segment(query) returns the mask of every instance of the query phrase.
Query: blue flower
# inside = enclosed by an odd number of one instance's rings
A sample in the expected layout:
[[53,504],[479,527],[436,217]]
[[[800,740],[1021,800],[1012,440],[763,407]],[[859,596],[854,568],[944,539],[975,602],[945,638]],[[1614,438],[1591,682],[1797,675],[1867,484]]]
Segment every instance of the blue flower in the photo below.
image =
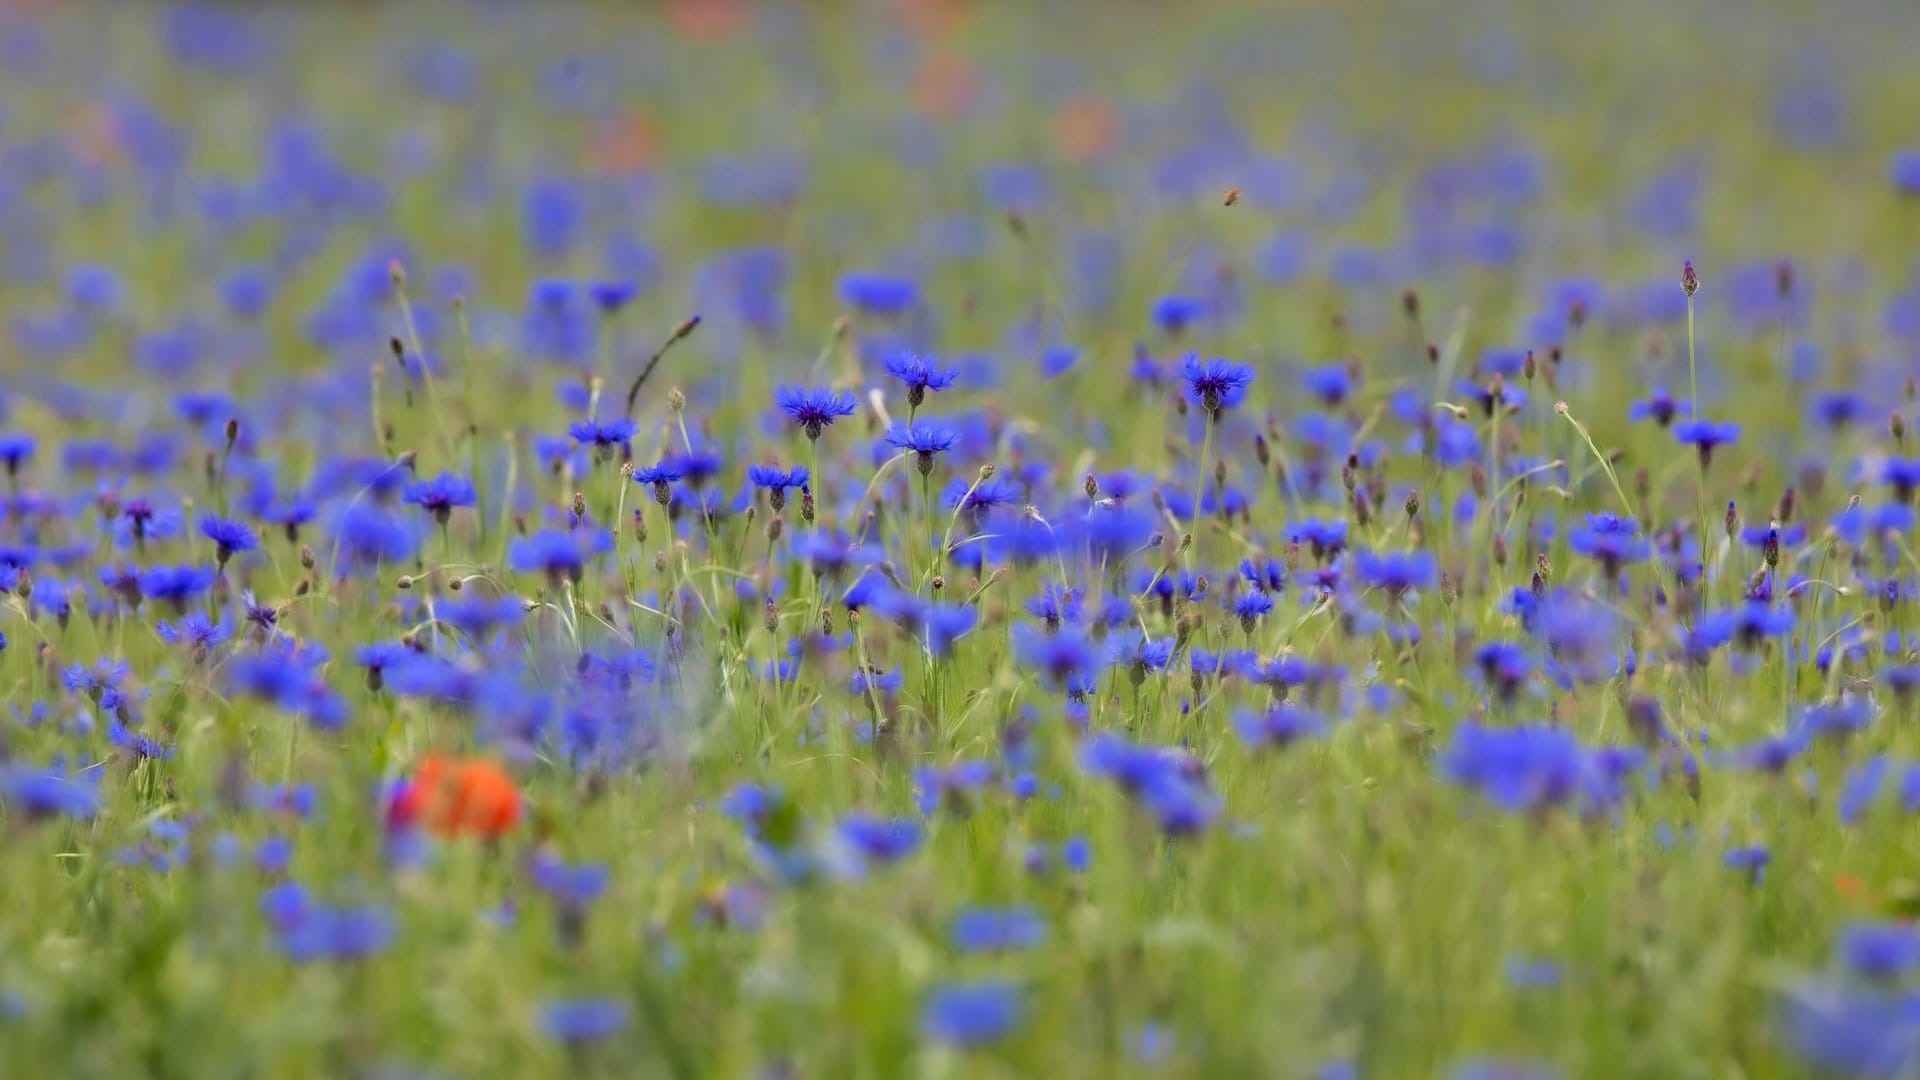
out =
[[[806,488],[811,480],[810,470],[804,466],[798,466],[791,469],[783,469],[776,465],[748,465],[747,474],[748,481],[755,487],[767,490],[775,511],[783,508],[786,489],[794,487]],[[639,473],[634,478],[639,482]]]
[[1665,386],[1656,386],[1649,398],[1633,402],[1629,408],[1628,417],[1630,421],[1652,420],[1661,427],[1669,427],[1677,416],[1690,416],[1692,412],[1691,401],[1674,399]]
[[1109,639],[1106,648],[1106,660],[1109,666],[1130,668],[1136,678],[1143,679],[1147,673],[1164,671],[1171,661],[1174,645],[1172,638],[1149,639],[1138,630],[1128,630]]
[[197,653],[202,654],[227,641],[231,636],[231,626],[225,619],[214,623],[204,612],[195,611],[184,616],[175,623],[157,622],[155,629],[162,640],[170,644],[187,644]]
[[550,1001],[542,1007],[539,1014],[539,1027],[545,1035],[561,1043],[580,1044],[604,1040],[620,1033],[628,1023],[628,1008],[623,1002],[610,998],[584,998]]
[[1702,418],[1683,421],[1673,426],[1675,437],[1680,443],[1695,445],[1702,464],[1710,464],[1712,454],[1717,447],[1734,443],[1740,438],[1741,426],[1733,423],[1718,423]]
[[1307,369],[1301,376],[1302,387],[1310,394],[1318,398],[1329,408],[1337,407],[1353,390],[1354,379],[1346,365],[1335,363]]
[[1280,703],[1260,712],[1241,711],[1235,714],[1233,721],[1235,729],[1250,746],[1284,749],[1300,741],[1317,736],[1325,730],[1324,722],[1311,712],[1288,703]]
[[1771,855],[1767,848],[1755,845],[1730,849],[1723,856],[1723,864],[1726,868],[1746,874],[1757,885],[1761,880],[1765,869],[1771,861]]
[[34,456],[37,445],[35,437],[29,434],[19,433],[0,433],[0,462],[9,476],[16,476],[24,464]]
[[1046,938],[1046,923],[1033,909],[1025,907],[1006,908],[972,908],[959,912],[952,923],[951,938],[954,948],[962,952],[1019,951],[1038,947]]
[[252,551],[258,549],[258,538],[251,528],[240,522],[209,515],[200,518],[199,527],[201,534],[216,544],[216,562],[223,566],[234,554]]
[[1049,687],[1071,693],[1086,693],[1092,689],[1098,657],[1095,647],[1075,626],[1063,625],[1057,633],[1046,633],[1030,624],[1023,623],[1015,626],[1013,632],[1014,653],[1022,667],[1037,672]]
[[1272,611],[1274,603],[1271,595],[1263,591],[1255,590],[1241,594],[1235,599],[1232,606],[1244,633],[1251,634],[1259,621]]
[[277,942],[282,952],[297,964],[326,960],[347,961],[366,959],[387,949],[395,937],[395,921],[387,911],[372,907],[334,907],[311,905],[293,915],[280,927]]
[[958,440],[958,434],[951,430],[934,424],[922,423],[909,429],[896,424],[883,436],[886,445],[917,455],[916,467],[922,476],[930,474],[934,466],[935,455],[950,450]]
[[613,421],[583,420],[569,425],[569,433],[576,443],[593,447],[596,457],[601,460],[608,460],[617,449],[623,456],[631,452],[631,441],[637,431],[637,424],[632,420],[624,417]]
[[446,524],[454,508],[475,506],[477,495],[474,485],[464,477],[448,472],[443,472],[432,479],[412,482],[403,489],[402,499],[409,504],[419,506],[441,524]]
[[1236,407],[1244,400],[1248,388],[1255,376],[1252,367],[1222,358],[1203,359],[1190,354],[1182,362],[1180,373],[1185,385],[1185,395],[1188,401],[1199,406],[1213,419],[1222,411]]
[[56,759],[51,768],[41,768],[19,761],[0,762],[0,803],[31,821],[55,817],[90,818],[98,814],[100,807],[99,780],[105,770],[87,770],[77,776],[68,772],[63,761]]
[[1845,928],[1841,933],[1838,944],[1839,955],[1849,969],[1860,975],[1881,979],[1894,978],[1920,966],[1920,934],[1913,926],[1902,923],[1860,923]]
[[1408,552],[1376,552],[1363,550],[1355,553],[1352,567],[1359,582],[1397,596],[1410,590],[1430,586],[1437,576],[1437,561],[1432,552],[1424,550]]
[[566,530],[547,529],[513,541],[509,547],[509,567],[517,572],[541,573],[556,584],[563,578],[576,583],[582,578],[587,562],[613,548],[612,537],[603,530],[588,528]]
[[857,857],[866,862],[889,863],[905,858],[918,849],[923,839],[923,829],[919,822],[910,818],[882,819],[862,814],[854,814],[842,820],[837,831],[839,837]]
[[1201,301],[1187,297],[1170,295],[1159,299],[1152,305],[1151,316],[1155,324],[1168,334],[1178,334],[1205,314],[1205,306]]
[[1824,1075],[1875,1078],[1909,1077],[1920,1062],[1920,1000],[1912,995],[1823,981],[1803,983],[1790,989],[1779,1027],[1796,1054]]
[[1909,502],[1916,488],[1920,486],[1920,459],[1909,459],[1893,457],[1883,462],[1880,480],[1892,489],[1897,500],[1902,503]]
[[848,273],[840,279],[838,289],[843,302],[855,308],[877,315],[894,315],[905,311],[918,303],[919,295],[917,286],[911,280],[872,273]]
[[1481,678],[1502,704],[1511,704],[1533,669],[1533,660],[1521,646],[1510,642],[1489,642],[1479,646],[1474,655],[1476,668]]
[[1907,196],[1920,196],[1920,149],[1904,149],[1897,152],[1890,161],[1889,174],[1892,185],[1899,194]]
[[610,314],[618,311],[632,301],[639,291],[636,283],[631,280],[607,280],[593,283],[588,287],[588,291],[594,302],[602,311]]
[[839,418],[852,415],[857,409],[857,401],[849,394],[829,389],[806,389],[790,386],[782,386],[775,391],[775,405],[786,413],[792,422],[801,427],[810,440],[817,440],[824,429],[830,426]]
[[1613,748],[1589,751],[1566,729],[1550,726],[1490,727],[1468,722],[1457,729],[1453,742],[1440,757],[1441,773],[1450,781],[1475,790],[1503,810],[1514,813],[1535,811],[1556,806],[1571,806],[1590,812],[1609,810],[1628,794],[1624,780],[1637,769],[1645,757],[1639,751]]
[[940,368],[932,358],[903,352],[890,357],[884,363],[886,373],[902,382],[906,389],[907,401],[910,408],[916,408],[923,403],[927,392],[936,392],[953,387],[958,377],[958,368]]
[[998,1041],[1011,1033],[1021,1021],[1023,1006],[1020,990],[1010,982],[982,981],[947,985],[937,988],[928,996],[921,1014],[921,1031],[931,1040],[959,1047],[975,1047]]

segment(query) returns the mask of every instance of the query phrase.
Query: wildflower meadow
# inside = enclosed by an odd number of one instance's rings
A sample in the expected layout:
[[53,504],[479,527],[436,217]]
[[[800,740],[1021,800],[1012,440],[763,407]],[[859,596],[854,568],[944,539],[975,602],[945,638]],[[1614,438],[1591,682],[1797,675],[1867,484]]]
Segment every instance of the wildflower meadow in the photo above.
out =
[[1920,7],[1905,2],[845,2],[129,4],[5,1],[0,20],[0,1075],[12,1077],[1411,1077],[1920,1077],[1920,405]]

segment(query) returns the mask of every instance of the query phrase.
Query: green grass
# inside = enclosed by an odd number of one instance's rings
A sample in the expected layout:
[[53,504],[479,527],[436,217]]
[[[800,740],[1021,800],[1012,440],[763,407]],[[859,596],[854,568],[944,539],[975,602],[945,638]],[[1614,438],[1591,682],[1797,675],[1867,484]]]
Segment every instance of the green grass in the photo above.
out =
[[[1832,960],[1836,929],[1911,909],[1920,844],[1892,797],[1843,825],[1842,781],[1873,754],[1920,761],[1913,702],[1888,693],[1883,670],[1906,664],[1910,598],[1882,605],[1874,582],[1920,571],[1910,532],[1856,552],[1828,527],[1856,493],[1873,507],[1915,352],[1881,317],[1908,282],[1917,214],[1886,179],[1920,94],[1901,52],[1905,12],[1729,11],[1380,4],[1194,8],[981,5],[939,32],[890,13],[762,12],[718,42],[676,37],[665,14],[594,5],[504,13],[438,6],[265,12],[280,57],[239,77],[182,69],[153,41],[146,9],[46,15],[49,73],[4,72],[7,147],[47,132],[82,154],[119,86],[181,130],[191,177],[250,178],[279,116],[307,115],[385,205],[334,224],[309,205],[210,234],[189,214],[155,223],[126,150],[109,154],[110,196],[89,204],[69,177],[27,185],[8,213],[33,218],[55,273],[0,288],[8,322],[66,311],[65,268],[110,265],[126,294],[81,346],[46,356],[21,333],[0,341],[9,431],[39,438],[17,484],[58,509],[0,517],[0,543],[77,551],[39,561],[0,617],[0,769],[66,760],[99,776],[99,814],[37,821],[0,795],[0,1074],[93,1076],[592,1075],[1304,1076],[1349,1059],[1368,1077],[1428,1077],[1481,1055],[1541,1061],[1567,1076],[1807,1076],[1780,1025],[1781,1001]],[[603,239],[630,230],[660,259],[659,280],[583,349],[601,419],[613,418],[651,351],[697,313],[636,399],[635,465],[711,442],[732,497],[751,462],[814,467],[820,524],[866,535],[909,591],[973,608],[976,623],[945,659],[871,608],[854,621],[804,566],[799,496],[709,525],[666,515],[610,461],[543,469],[533,444],[584,415],[553,397],[567,370],[527,354],[517,324],[535,281],[600,278]],[[408,459],[416,476],[470,475],[481,501],[422,537],[418,561],[340,574],[329,515],[374,496],[345,485],[295,541],[260,520],[261,551],[234,559],[214,606],[231,618],[243,588],[278,611],[278,633],[332,654],[319,673],[348,716],[334,731],[232,687],[251,639],[194,658],[98,583],[105,564],[213,566],[198,515],[241,505],[256,462],[289,494],[343,458]],[[1198,835],[1170,838],[1110,780],[1088,773],[1064,696],[1015,654],[1024,602],[1059,581],[1115,587],[1148,638],[1179,641],[1171,670],[1139,681],[1102,668],[1086,728],[1189,750],[1224,808]],[[1247,634],[1221,603],[1242,557],[1285,552],[1299,519],[1350,519],[1336,451],[1311,491],[1301,368],[1351,357],[1365,377],[1337,418],[1385,449],[1374,519],[1350,525],[1355,547],[1433,553],[1449,584],[1392,598],[1359,585],[1346,598],[1420,628],[1418,644],[1352,624],[1312,596],[1306,552],[1273,613]],[[1650,533],[1705,516],[1716,548],[1726,503],[1762,526],[1789,485],[1809,534],[1778,569],[1822,581],[1791,598],[1792,635],[1689,667],[1678,645],[1698,621],[1670,567],[1632,566],[1623,597],[1565,539],[1592,512],[1636,516]],[[926,502],[950,482],[1044,466],[1024,501],[1066,530],[1085,474],[1138,469],[1165,499],[1188,504],[1219,462],[1252,503],[1234,522],[1161,513],[1162,545],[1133,554],[1126,574],[1205,576],[1207,596],[1161,607],[1132,576],[1103,579],[1078,550],[977,575],[928,535],[984,545],[1023,508],[976,523]],[[647,655],[655,675],[623,702],[654,740],[615,768],[583,766],[554,738],[509,740],[498,685],[464,706],[368,687],[354,650],[404,636],[476,676],[507,671],[561,713],[581,656]],[[1444,777],[1461,725],[1557,724],[1591,746],[1630,746],[1632,701],[1657,700],[1675,734],[1614,808],[1507,813]],[[968,813],[932,812],[922,848],[897,864],[787,885],[721,799],[746,782],[780,789],[808,851],[851,812],[917,818],[915,767],[1005,761]],[[906,403],[863,350],[901,328],[848,310],[835,293],[843,273],[890,266],[919,282],[932,352],[994,361],[918,408],[916,422],[979,418],[928,479],[870,449]],[[1519,229],[1524,253],[1504,265],[1410,259],[1359,285],[1328,271],[1343,246],[1411,251],[1422,172],[1484,154],[1496,136],[1534,155],[1541,192],[1511,205],[1474,203],[1459,220]],[[1502,602],[1545,561],[1545,582],[1614,609],[1636,669],[1563,687],[1535,672],[1512,706],[1492,702],[1474,672],[1479,643],[1533,640]],[[526,797],[526,820],[504,839],[430,841],[428,858],[398,866],[381,793],[433,750],[506,760]],[[1433,416],[1488,349],[1564,344],[1563,384],[1521,377],[1525,408],[1468,418],[1487,461],[1447,470],[1408,450],[1396,391]],[[1245,678],[1190,682],[1191,649],[1297,656],[1346,669],[1344,685],[1313,703],[1330,730],[1281,751],[1248,746],[1230,720],[1273,699]],[[175,432],[169,465],[126,486],[184,517],[181,536],[117,549],[94,506],[93,478],[61,466],[63,446]],[[284,956],[260,902],[283,879],[323,900],[391,911],[393,942],[366,960],[299,964]],[[543,105],[545,65],[580,50],[617,59],[606,115],[644,113],[658,143],[646,171],[615,177],[594,161],[594,118]],[[1559,280],[1678,290],[1683,257],[1700,268],[1699,318],[1592,319],[1548,341],[1529,328]],[[1816,153],[1773,132],[1773,98],[1811,37],[1825,42],[1848,102],[1846,138]],[[1248,400],[1203,435],[1174,393],[1128,377],[1137,343],[1155,357],[1232,356],[1257,370]],[[922,1007],[935,987],[991,977],[1022,987],[1022,1017],[1007,1038],[967,1051],[924,1037]],[[575,585],[509,569],[509,544],[564,515],[575,497],[616,543]],[[1657,381],[1684,392],[1696,328],[1703,412],[1745,430],[1703,470],[1670,432],[1626,417]],[[708,157],[775,147],[805,161],[804,194],[782,207],[717,205],[704,188]],[[522,241],[521,196],[542,175],[594,177],[598,199],[568,254],[542,260]],[[752,244],[786,253],[778,327],[752,332],[715,284],[714,259]],[[1842,697],[1873,702],[1874,721],[1851,739],[1816,741],[1778,776],[1729,759]],[[141,724],[172,756],[143,760],[108,740],[111,717],[60,678],[101,658],[125,661]],[[219,281],[312,227],[319,251],[283,274],[250,337],[220,310]],[[329,348],[305,329],[355,266],[382,267],[401,243],[411,317],[385,289],[347,306],[369,322]],[[1627,210],[1647,179],[1689,156],[1705,169],[1695,230],[1635,227]],[[1209,265],[1232,277],[1245,309],[1171,339],[1146,314]],[[1047,926],[1039,947],[983,955],[954,948],[953,915],[972,906],[1030,906]],[[1793,327],[1736,311],[1734,269],[1784,258],[1814,301]],[[476,104],[433,102],[406,88],[411,45],[456,42],[477,62]],[[129,361],[134,342],[192,312],[228,335],[177,378]],[[914,52],[962,57],[979,77],[972,112],[931,120],[912,92]],[[576,936],[532,879],[536,852],[612,871]],[[814,446],[771,410],[776,385],[845,388],[862,403]],[[569,1049],[540,1031],[547,1002],[614,997],[628,1021],[610,1040]],[[458,594],[526,599],[526,619],[485,649],[432,621]],[[978,169],[1002,161],[1043,166],[1054,197],[1013,221],[982,197]],[[1074,99],[1112,107],[1122,136],[1092,162],[1060,148],[1055,114]],[[226,392],[246,430],[221,482],[222,439],[176,416],[175,394]],[[1096,232],[1117,243],[1108,306],[1076,302],[1075,247]],[[1467,77],[1468,47],[1504,27],[1521,74],[1496,86]],[[1761,557],[1742,545],[1712,554],[1711,608],[1731,606]],[[163,822],[189,827],[183,860],[165,871],[120,859]],[[1307,237],[1310,270],[1281,284],[1261,275],[1260,251],[1279,232]],[[1858,390],[1867,418],[1833,434],[1809,418],[1814,391]],[[1176,194],[1154,189],[1154,170],[1179,149],[1226,162]],[[1085,838],[1087,871],[1030,872],[1029,849]],[[972,254],[941,257],[923,230],[952,215],[980,229]],[[310,819],[253,805],[253,785],[311,785]],[[762,674],[820,626],[824,607],[842,647],[808,649],[791,680]],[[389,334],[441,365],[432,381],[409,382],[386,349]],[[1856,630],[1873,644],[1824,672],[1804,654]],[[292,842],[285,875],[259,872],[245,854],[270,836]],[[1084,350],[1073,372],[1043,381],[1037,358],[1052,343]],[[898,692],[853,693],[859,663],[901,672]],[[1825,353],[1812,380],[1790,378],[1784,351],[1804,341]],[[1298,169],[1290,198],[1252,168],[1266,154]],[[721,901],[727,889],[765,890],[758,926]],[[400,134],[431,151],[418,173],[388,163]],[[1515,985],[1511,963],[1550,961],[1554,986]],[[1343,181],[1368,191],[1350,215],[1319,212]],[[1772,855],[1758,879],[1722,862],[1749,844]],[[937,155],[912,161],[909,124],[927,124]],[[436,271],[469,271],[459,313]],[[63,411],[59,383],[95,396]]]

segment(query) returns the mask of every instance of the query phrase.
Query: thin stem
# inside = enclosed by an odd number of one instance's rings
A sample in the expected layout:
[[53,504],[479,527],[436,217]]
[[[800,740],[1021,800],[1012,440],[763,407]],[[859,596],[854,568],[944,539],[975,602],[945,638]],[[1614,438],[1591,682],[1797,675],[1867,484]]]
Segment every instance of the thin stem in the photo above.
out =
[[1193,538],[1193,555],[1197,560],[1200,555],[1200,532],[1197,525],[1205,492],[1208,463],[1211,453],[1211,444],[1217,411],[1208,410],[1204,432],[1202,450],[1197,466],[1198,475],[1193,505],[1191,509],[1188,532]]
[[[1702,608],[1709,606],[1710,578],[1706,568],[1710,527],[1706,507],[1706,464],[1704,456],[1696,454],[1695,466],[1696,476],[1696,499],[1699,528],[1700,556],[1702,565],[1700,581]],[[1695,312],[1693,295],[1690,291],[1687,296],[1687,328],[1689,373],[1692,417],[1697,421],[1703,421],[1697,381],[1697,368],[1695,350]]]

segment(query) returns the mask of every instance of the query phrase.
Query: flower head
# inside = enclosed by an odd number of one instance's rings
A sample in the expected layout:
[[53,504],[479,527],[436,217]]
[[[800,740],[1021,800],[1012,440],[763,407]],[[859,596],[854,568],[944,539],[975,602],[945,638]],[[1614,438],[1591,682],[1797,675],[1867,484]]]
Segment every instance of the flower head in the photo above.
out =
[[907,400],[910,408],[916,408],[922,404],[928,392],[937,392],[952,387],[958,378],[958,368],[940,368],[934,358],[908,353],[902,353],[890,357],[884,362],[885,372],[905,385]]
[[806,389],[783,385],[775,393],[775,403],[797,425],[801,427],[810,440],[817,440],[824,429],[830,426],[839,418],[852,415],[857,410],[857,402],[850,394],[829,389]]
[[1222,358],[1203,359],[1190,354],[1183,360],[1180,373],[1184,383],[1187,400],[1199,406],[1212,418],[1216,418],[1220,412],[1238,406],[1245,398],[1247,389],[1255,377],[1252,367]]

